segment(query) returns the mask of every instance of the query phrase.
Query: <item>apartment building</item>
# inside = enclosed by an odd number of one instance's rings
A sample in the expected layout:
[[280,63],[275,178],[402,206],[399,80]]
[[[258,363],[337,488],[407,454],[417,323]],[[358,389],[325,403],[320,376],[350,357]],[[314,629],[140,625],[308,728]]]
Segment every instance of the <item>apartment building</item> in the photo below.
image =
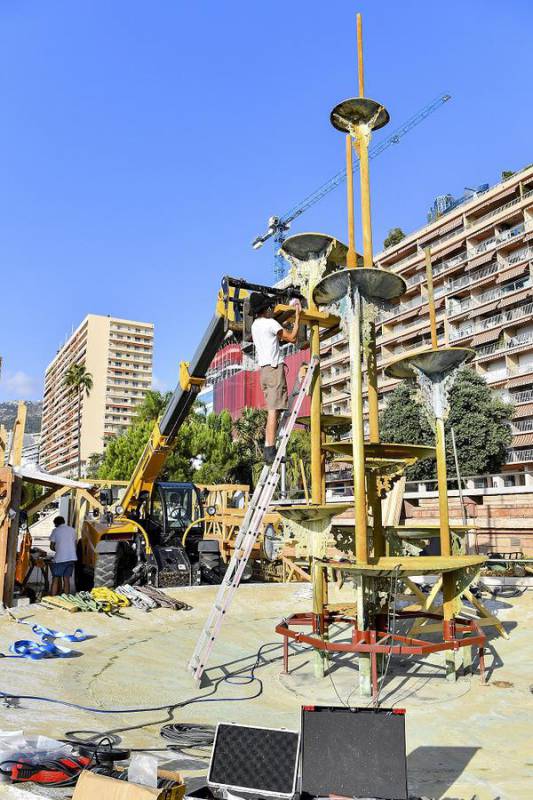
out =
[[[89,314],[59,350],[45,372],[40,458],[42,468],[54,474],[72,475],[76,473],[79,450],[83,466],[91,454],[103,452],[110,438],[120,433],[131,424],[137,406],[144,398],[152,382],[153,324],[149,323]],[[89,396],[83,395],[81,410],[81,436],[78,442],[77,413],[77,398],[70,393],[64,383],[64,377],[69,367],[75,363],[84,364],[93,377],[93,388]]]
[[[439,344],[472,347],[477,352],[472,367],[485,377],[489,385],[517,406],[513,423],[513,440],[506,459],[510,469],[524,468],[533,462],[533,167],[528,167],[452,209],[375,257],[376,265],[401,275],[407,282],[407,292],[393,308],[379,314],[377,332],[380,408],[384,406],[387,397],[397,382],[383,375],[387,363],[404,352],[430,346],[429,308],[427,303],[424,248],[431,247],[434,279]],[[324,343],[322,354],[323,400],[325,413],[349,413],[349,367],[346,338],[341,333]]]

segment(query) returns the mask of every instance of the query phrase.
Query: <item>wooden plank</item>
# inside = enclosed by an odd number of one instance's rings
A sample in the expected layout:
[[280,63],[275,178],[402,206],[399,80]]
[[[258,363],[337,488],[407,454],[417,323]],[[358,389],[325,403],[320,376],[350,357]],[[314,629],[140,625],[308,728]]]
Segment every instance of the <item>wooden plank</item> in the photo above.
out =
[[38,513],[49,504],[66,493],[71,491],[71,487],[64,487],[49,489],[45,494],[40,497],[35,499],[33,502],[24,507],[24,511],[29,515]]
[[11,508],[15,513],[13,517],[9,522],[5,552],[5,573],[0,574],[4,574],[3,589],[3,601],[5,605],[9,607],[13,605],[13,599],[15,578],[16,560],[18,541],[20,506],[22,491],[22,479],[14,474],[11,492]]
[[0,470],[0,584],[3,593],[3,585],[6,572],[8,535],[10,523],[9,515],[9,511],[11,504],[14,474],[10,467],[2,467]]
[[19,401],[17,411],[17,416],[14,424],[13,435],[10,458],[10,463],[14,466],[20,466],[22,458],[23,443],[27,412],[27,408],[24,401]]

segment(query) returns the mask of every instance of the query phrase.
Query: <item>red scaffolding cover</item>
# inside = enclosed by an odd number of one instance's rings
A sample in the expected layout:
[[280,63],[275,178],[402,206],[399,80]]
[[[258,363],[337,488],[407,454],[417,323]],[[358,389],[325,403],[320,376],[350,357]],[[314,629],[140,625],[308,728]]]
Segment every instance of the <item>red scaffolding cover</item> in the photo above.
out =
[[[242,370],[215,383],[214,388],[214,412],[219,413],[223,410],[228,410],[234,419],[238,418],[245,407],[260,408],[265,407],[259,379],[259,370]],[[290,394],[296,380],[298,371],[302,363],[309,361],[309,350],[302,350],[287,356],[285,360],[288,389]],[[301,415],[308,415],[310,411],[310,400],[307,396],[302,404]]]

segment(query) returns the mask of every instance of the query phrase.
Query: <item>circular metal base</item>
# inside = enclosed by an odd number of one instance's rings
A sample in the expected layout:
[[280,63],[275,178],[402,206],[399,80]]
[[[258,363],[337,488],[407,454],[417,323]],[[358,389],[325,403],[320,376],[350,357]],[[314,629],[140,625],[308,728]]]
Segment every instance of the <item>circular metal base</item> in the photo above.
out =
[[374,121],[372,125],[372,130],[377,130],[389,123],[390,117],[386,109],[379,103],[369,98],[363,97],[346,99],[335,106],[330,115],[331,124],[338,130],[347,133],[351,133],[354,126],[362,124],[368,124],[375,117]]
[[345,244],[339,241],[334,237],[327,234],[311,232],[294,234],[286,239],[280,248],[282,253],[300,261],[304,261],[314,257],[319,257],[324,254],[330,248],[332,249],[328,255],[328,260],[335,260],[341,266],[345,266],[348,248]]
[[399,297],[406,291],[406,283],[401,277],[386,270],[372,267],[373,268],[363,268],[347,269],[334,272],[322,279],[315,288],[313,294],[314,301],[318,305],[330,304],[339,300],[346,295],[351,294],[357,289],[366,300],[391,300]]
[[469,348],[451,347],[444,347],[436,350],[433,349],[404,356],[386,367],[385,374],[389,377],[403,379],[411,379],[415,377],[413,366],[428,376],[432,376],[446,373],[458,368],[462,364],[472,360],[475,355],[475,351]]

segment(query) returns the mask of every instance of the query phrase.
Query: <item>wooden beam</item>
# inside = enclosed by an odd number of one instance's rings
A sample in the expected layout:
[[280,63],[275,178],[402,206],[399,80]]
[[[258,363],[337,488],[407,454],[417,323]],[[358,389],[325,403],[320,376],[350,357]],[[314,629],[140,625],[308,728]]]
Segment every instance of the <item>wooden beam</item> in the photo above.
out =
[[10,467],[2,467],[0,470],[0,589],[3,595],[3,587],[7,561],[7,546],[10,522],[9,513],[11,506],[13,483],[14,473]]
[[5,553],[5,570],[3,584],[3,601],[5,606],[9,607],[13,605],[13,600],[18,539],[20,507],[22,492],[22,479],[14,474],[11,492],[11,501],[10,506],[15,515],[10,519],[8,514],[9,523]]
[[9,460],[11,465],[18,466],[21,464],[25,428],[27,412],[27,408],[24,401],[19,401],[17,411],[17,416],[14,424],[13,435],[10,458]]
[[24,509],[28,515],[37,513],[47,506],[49,504],[60,497],[69,492],[72,491],[72,487],[58,487],[51,489],[28,505]]
[[3,424],[0,427],[0,468],[4,466],[5,462],[5,454],[7,443],[7,430]]

